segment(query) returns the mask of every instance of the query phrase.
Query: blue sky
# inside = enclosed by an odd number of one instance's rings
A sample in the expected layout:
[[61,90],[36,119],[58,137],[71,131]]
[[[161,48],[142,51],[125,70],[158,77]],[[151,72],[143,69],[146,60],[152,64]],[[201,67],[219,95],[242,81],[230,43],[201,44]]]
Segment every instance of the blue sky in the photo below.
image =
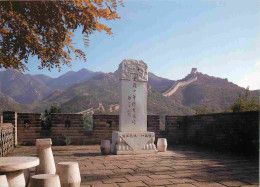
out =
[[197,67],[199,72],[213,76],[225,78],[241,86],[245,87],[250,86],[250,89],[260,89],[260,38],[259,34],[260,30],[260,2],[256,0],[175,0],[124,0],[125,7],[119,7],[118,12],[121,19],[108,24],[112,29],[113,35],[110,36],[104,33],[95,32],[90,38],[90,46],[85,49],[80,31],[75,32],[74,45],[87,53],[87,62],[77,61],[72,61],[72,68],[64,67],[60,73],[55,69],[50,72],[47,70],[37,70],[38,65],[37,58],[32,58],[28,66],[31,74],[46,74],[53,77],[57,77],[68,71],[77,71],[82,68],[86,68],[93,71],[114,72],[122,60],[127,58],[144,60],[148,64],[149,70],[159,76],[174,80],[181,79],[189,73],[192,67]]

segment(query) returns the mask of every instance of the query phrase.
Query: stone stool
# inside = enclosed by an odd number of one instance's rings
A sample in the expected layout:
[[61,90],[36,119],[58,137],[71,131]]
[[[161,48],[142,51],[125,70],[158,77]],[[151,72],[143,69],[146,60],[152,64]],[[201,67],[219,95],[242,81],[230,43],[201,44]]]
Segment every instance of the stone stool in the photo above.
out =
[[51,139],[49,138],[45,139],[36,139],[37,154],[38,158],[39,156],[40,162],[39,166],[37,166],[36,171],[37,174],[54,174],[56,173],[56,169],[53,155],[51,147],[52,143]]
[[29,184],[29,187],[61,187],[59,176],[54,174],[38,174],[40,175],[35,175],[31,177]]
[[1,175],[0,173],[0,187],[8,187],[9,186],[8,183],[6,175]]
[[64,187],[80,187],[81,179],[79,167],[77,162],[59,162],[57,166],[57,173],[60,177],[61,186]]
[[110,145],[110,140],[101,140],[101,146],[100,144],[101,154],[106,155],[108,155],[110,152],[110,148],[111,150]]
[[167,149],[167,139],[165,138],[158,138],[157,143],[157,150],[160,152],[165,152]]

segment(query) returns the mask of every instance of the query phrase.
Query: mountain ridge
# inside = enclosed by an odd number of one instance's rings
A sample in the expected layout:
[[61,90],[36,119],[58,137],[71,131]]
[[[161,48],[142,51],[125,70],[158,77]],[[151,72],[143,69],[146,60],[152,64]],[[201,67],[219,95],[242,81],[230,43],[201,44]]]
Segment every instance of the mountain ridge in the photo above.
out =
[[[32,75],[28,74],[17,76],[7,76],[7,78],[13,80],[6,83],[6,77],[0,70],[0,86],[2,94],[14,99],[16,105],[23,105],[16,100],[20,93],[21,100],[26,94],[34,100],[25,106],[26,110],[37,112],[42,112],[52,104],[61,106],[63,112],[80,112],[92,108],[97,109],[97,112],[104,113],[118,113],[118,107],[114,107],[119,105],[119,75],[117,70],[113,73],[94,72],[83,68],[77,72],[71,71],[64,74],[56,78],[52,78],[43,74]],[[214,77],[203,73],[197,72],[197,80],[189,84],[179,88],[173,94],[168,97],[163,96],[164,92],[172,87],[177,81],[172,80],[160,77],[149,71],[148,86],[148,114],[189,115],[194,114],[197,107],[207,105],[210,111],[219,112],[226,110],[235,100],[238,95],[243,93],[245,89],[225,79]],[[6,93],[6,88],[2,93],[3,84],[10,84],[10,88],[17,88],[15,98],[11,97],[14,95]],[[255,96],[259,95],[259,90],[250,92]],[[23,81],[22,88],[16,81]],[[55,87],[54,84],[59,84],[61,87]],[[22,89],[29,88],[27,92]],[[100,107],[104,111],[98,111]],[[64,81],[66,84],[60,84]],[[35,90],[39,92],[38,96]],[[117,108],[117,110],[111,109],[112,108]],[[69,79],[71,82],[67,84]],[[27,82],[29,86],[25,84]]]

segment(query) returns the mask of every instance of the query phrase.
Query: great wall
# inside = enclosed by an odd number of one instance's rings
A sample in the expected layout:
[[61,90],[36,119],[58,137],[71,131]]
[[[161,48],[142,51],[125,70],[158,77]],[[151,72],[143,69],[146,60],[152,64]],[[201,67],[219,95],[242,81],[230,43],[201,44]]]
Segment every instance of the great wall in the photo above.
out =
[[193,82],[197,80],[197,68],[192,68],[191,73],[189,74],[184,78],[175,82],[174,83],[170,88],[171,89],[169,89],[163,93],[162,92],[163,96],[168,97],[175,93],[178,89],[180,87],[186,86]]

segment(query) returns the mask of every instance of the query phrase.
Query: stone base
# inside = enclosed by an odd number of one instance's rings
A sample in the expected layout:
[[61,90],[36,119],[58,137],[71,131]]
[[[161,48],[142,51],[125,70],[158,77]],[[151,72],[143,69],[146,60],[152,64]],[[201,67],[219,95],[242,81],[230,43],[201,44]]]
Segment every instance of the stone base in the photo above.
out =
[[154,143],[155,139],[155,133],[153,132],[124,132],[114,131],[112,134],[112,139],[111,152],[118,155],[129,154],[148,154],[157,153],[156,147]]

